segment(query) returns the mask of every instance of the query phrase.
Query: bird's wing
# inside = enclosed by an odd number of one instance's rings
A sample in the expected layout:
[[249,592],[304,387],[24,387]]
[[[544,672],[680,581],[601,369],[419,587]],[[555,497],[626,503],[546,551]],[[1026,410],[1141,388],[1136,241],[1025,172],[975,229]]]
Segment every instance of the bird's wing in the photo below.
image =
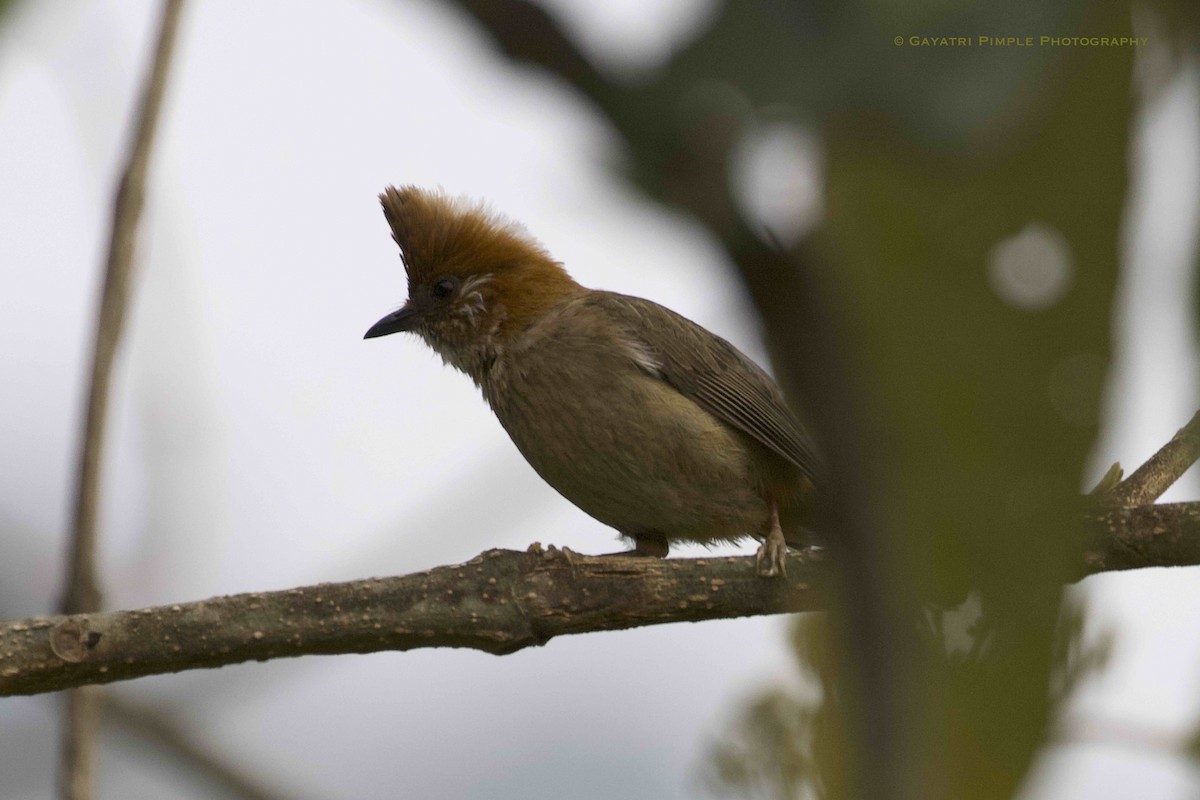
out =
[[816,484],[820,461],[813,442],[791,412],[775,381],[730,343],[677,313],[646,299],[606,292],[595,292],[592,296],[605,312],[615,317],[640,354],[638,361],[717,418],[750,436],[798,468],[805,477]]

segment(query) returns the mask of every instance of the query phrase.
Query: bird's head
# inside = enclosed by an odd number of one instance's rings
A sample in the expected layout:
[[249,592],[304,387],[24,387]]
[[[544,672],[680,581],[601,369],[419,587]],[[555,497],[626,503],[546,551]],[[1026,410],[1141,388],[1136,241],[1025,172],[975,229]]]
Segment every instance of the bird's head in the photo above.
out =
[[366,332],[365,339],[403,331],[417,333],[448,362],[478,379],[479,364],[494,357],[496,352],[564,298],[582,289],[519,224],[500,218],[482,206],[411,186],[389,187],[379,196],[384,213],[400,251],[408,279],[408,301],[399,309],[381,319]]

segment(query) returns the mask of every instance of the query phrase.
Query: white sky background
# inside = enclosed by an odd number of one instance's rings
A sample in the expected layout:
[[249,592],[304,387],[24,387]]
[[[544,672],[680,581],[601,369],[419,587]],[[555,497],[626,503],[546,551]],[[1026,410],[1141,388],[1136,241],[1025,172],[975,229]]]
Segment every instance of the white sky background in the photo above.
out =
[[[417,183],[482,198],[527,225],[583,284],[652,297],[726,336],[761,362],[756,326],[721,254],[700,228],[645,201],[610,173],[620,145],[582,100],[535,71],[510,67],[464,20],[430,2],[210,2],[188,6],[153,166],[133,308],[118,368],[104,511],[102,567],[108,607],[130,607],[415,570],[468,559],[487,547],[523,548],[535,539],[592,553],[616,549],[613,533],[564,502],[527,467],[470,383],[409,336],[362,342],[365,328],[405,299],[404,273],[375,198],[386,183]],[[781,619],[758,619],[565,638],[503,659],[460,650],[305,659],[146,679],[116,689],[173,710],[213,749],[309,797],[690,798],[703,744],[758,685],[790,676]],[[0,617],[38,614],[55,607],[60,585],[84,376],[114,180],[157,19],[157,3],[30,3],[0,34],[0,524]],[[1125,349],[1097,462],[1140,463],[1195,411],[1196,368],[1182,279],[1195,226],[1197,88],[1194,77],[1164,97],[1138,136],[1153,156],[1137,184],[1133,226],[1123,309]],[[1195,720],[1200,704],[1200,598],[1193,569],[1091,579],[1098,624],[1121,623],[1114,668],[1080,697],[1079,712],[1171,734]],[[1028,794],[1037,797],[1123,797],[1132,785],[1151,797],[1200,790],[1200,778],[1165,756],[1117,746],[1052,757]],[[708,4],[678,1],[570,4],[555,9],[590,9],[569,23],[604,60],[652,64],[703,21]],[[53,785],[59,702],[46,697],[0,701],[0,797],[45,798]],[[145,754],[115,739],[104,753],[102,797],[206,796]],[[1175,499],[1198,497],[1192,482]]]

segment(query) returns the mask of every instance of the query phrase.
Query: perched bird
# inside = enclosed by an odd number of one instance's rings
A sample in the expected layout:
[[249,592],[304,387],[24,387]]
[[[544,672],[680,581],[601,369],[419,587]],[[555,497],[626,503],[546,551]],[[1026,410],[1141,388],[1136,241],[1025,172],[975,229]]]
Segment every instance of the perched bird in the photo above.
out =
[[408,277],[408,302],[371,326],[364,339],[405,331],[417,334],[449,364],[471,377],[522,454],[543,479],[579,508],[634,542],[629,554],[665,557],[673,540],[710,544],[752,536],[762,539],[757,562],[761,575],[783,574],[787,542],[800,543],[818,466],[814,448],[772,379],[730,343],[651,300],[581,287],[522,226],[488,212],[485,207],[412,186],[389,187],[379,196]]

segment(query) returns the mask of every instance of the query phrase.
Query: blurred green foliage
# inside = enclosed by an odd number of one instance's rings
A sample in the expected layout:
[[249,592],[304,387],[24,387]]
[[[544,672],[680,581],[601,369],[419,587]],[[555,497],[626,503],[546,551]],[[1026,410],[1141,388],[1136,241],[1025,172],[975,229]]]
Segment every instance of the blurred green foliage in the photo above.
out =
[[[908,728],[900,744],[908,774],[888,777],[896,797],[997,798],[1012,796],[1045,732],[1062,574],[1075,550],[1082,466],[1096,435],[1100,393],[1110,351],[1110,327],[1132,108],[1130,47],[987,45],[977,37],[1132,36],[1128,6],[1079,0],[1013,5],[948,2],[905,4],[792,3],[762,0],[725,4],[708,33],[679,55],[647,95],[685,110],[683,130],[649,148],[633,142],[636,178],[654,193],[681,206],[716,188],[695,179],[696,162],[728,157],[728,144],[770,118],[789,117],[817,131],[824,155],[825,221],[802,245],[842,314],[868,418],[860,433],[881,495],[871,498],[892,584],[926,601],[957,602],[972,588],[983,608],[968,655],[949,657],[944,642],[913,618],[911,663],[893,664]],[[713,756],[728,786],[748,790],[774,774],[778,796],[795,797],[803,775],[828,798],[855,791],[838,701],[844,683],[829,660],[828,627],[799,622],[796,655],[825,689],[823,703],[805,706],[774,691],[750,704],[731,743]],[[1017,251],[1015,267],[1002,263],[1002,250],[1024,236],[1040,243]],[[924,46],[921,41],[945,36],[969,46]],[[720,213],[704,219],[723,235]],[[874,653],[844,652],[846,659],[876,658]],[[705,137],[710,153],[695,157]]]
[[[909,726],[902,747],[909,774],[890,776],[895,797],[999,798],[1012,796],[1044,734],[1061,577],[1074,547],[1081,470],[1096,433],[1098,402],[1108,356],[1131,111],[1130,48],[979,46],[976,36],[1131,35],[1127,8],[1070,1],[1042,4],[1023,15],[1010,6],[954,3],[858,8],[826,4],[787,16],[784,3],[728,4],[711,41],[691,52],[725,48],[733,65],[736,40],[771,43],[759,51],[784,54],[775,64],[757,58],[747,74],[727,76],[758,103],[786,102],[817,128],[824,151],[826,215],[806,245],[846,315],[868,419],[861,451],[871,454],[880,496],[871,498],[892,582],[927,600],[957,601],[971,587],[983,604],[969,656],[950,657],[938,636],[920,637],[910,663],[890,665],[906,677],[896,684]],[[1060,296],[1022,300],[1021,286],[1005,286],[997,247],[1027,231],[1048,231],[1064,244],[1056,263],[1030,264],[1025,280],[1037,282],[1037,270],[1057,271],[1066,284]],[[845,734],[811,730],[812,783],[823,796],[840,797],[838,748],[816,746]],[[763,735],[775,729],[759,702],[742,721]],[[796,654],[810,661],[821,630],[805,625]],[[843,719],[827,709],[792,710],[811,726]],[[927,47],[913,37],[967,37],[972,46]],[[819,670],[828,707],[840,680],[826,667]],[[778,796],[797,796],[789,782],[779,782]]]
[[[891,665],[905,674],[900,701],[908,711],[907,775],[893,775],[895,797],[996,798],[1012,796],[1046,730],[1050,681],[1056,631],[1076,649],[1080,625],[1059,626],[1060,579],[1074,549],[1082,466],[1096,435],[1099,397],[1110,350],[1110,327],[1132,108],[1130,47],[979,46],[976,36],[1131,35],[1128,6],[1068,1],[1021,7],[964,3],[846,6],[838,4],[732,3],[685,59],[729,68],[721,77],[742,91],[754,108],[781,104],[818,130],[824,153],[826,214],[823,225],[804,244],[846,316],[868,418],[861,450],[871,455],[881,496],[872,497],[892,581],[928,600],[954,601],[973,588],[983,607],[969,655],[950,657],[940,636],[922,637],[912,663]],[[778,715],[802,721],[807,733],[776,750],[777,796],[796,797],[796,772],[805,770],[821,796],[841,797],[839,748],[818,745],[842,739],[842,715],[828,713],[841,684],[827,663],[813,671],[824,688],[824,707],[804,706],[775,692],[750,705],[730,741],[761,742],[786,731]],[[998,248],[1022,235],[1052,236],[1061,250],[1014,278],[1004,272]],[[743,756],[739,775],[728,743],[714,752],[727,786],[737,789],[762,782],[764,755]],[[1057,271],[1065,285],[1060,296],[1027,297],[1005,280],[1038,282],[1038,270]],[[796,656],[811,665],[827,629],[801,622]],[[923,47],[914,37],[968,37],[971,46]]]

